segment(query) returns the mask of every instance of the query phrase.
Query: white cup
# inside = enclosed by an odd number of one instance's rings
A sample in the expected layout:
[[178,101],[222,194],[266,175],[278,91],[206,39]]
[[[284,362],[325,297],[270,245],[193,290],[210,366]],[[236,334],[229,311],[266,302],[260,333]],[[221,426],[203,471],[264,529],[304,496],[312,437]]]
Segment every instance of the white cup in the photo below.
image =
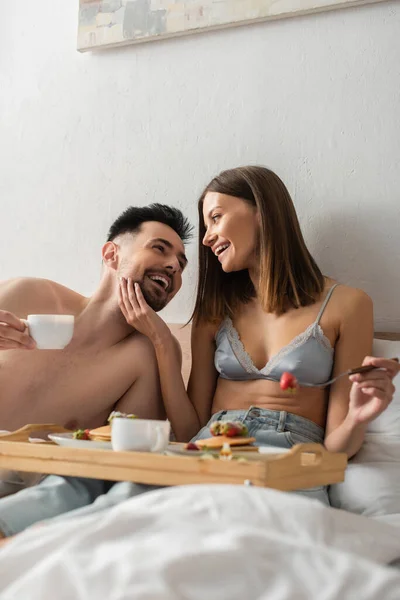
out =
[[113,450],[118,451],[134,451],[157,452],[162,452],[168,447],[170,432],[170,425],[169,421],[124,418],[122,417],[115,417],[111,423],[111,441]]
[[28,315],[26,322],[28,327],[30,336],[35,340],[37,349],[62,349],[67,346],[73,337],[74,327],[74,315],[54,315]]

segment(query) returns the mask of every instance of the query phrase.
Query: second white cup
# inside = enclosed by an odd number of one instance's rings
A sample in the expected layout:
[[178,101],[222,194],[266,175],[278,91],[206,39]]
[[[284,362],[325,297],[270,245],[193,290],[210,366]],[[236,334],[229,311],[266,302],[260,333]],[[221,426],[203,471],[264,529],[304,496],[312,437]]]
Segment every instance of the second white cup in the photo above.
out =
[[111,439],[113,451],[133,451],[156,452],[162,452],[168,447],[170,432],[170,425],[169,421],[141,419],[136,419],[117,417],[112,420],[111,427]]

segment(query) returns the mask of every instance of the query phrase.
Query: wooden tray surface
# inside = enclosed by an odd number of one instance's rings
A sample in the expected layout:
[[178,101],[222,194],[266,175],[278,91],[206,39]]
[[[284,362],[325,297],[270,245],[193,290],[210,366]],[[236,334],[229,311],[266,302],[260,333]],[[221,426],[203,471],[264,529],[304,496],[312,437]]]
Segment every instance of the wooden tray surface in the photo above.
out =
[[[289,452],[278,454],[261,454],[257,452],[246,452],[240,458],[231,460],[207,459],[197,456],[173,456],[140,452],[115,452],[111,450],[70,448],[62,447],[47,443],[32,443],[21,441],[21,433],[10,439],[13,434],[0,437],[0,468],[32,472],[104,479],[114,481],[130,481],[140,483],[166,486],[208,483],[242,484],[246,482],[256,486],[269,487],[282,490],[296,490],[343,481],[347,462],[347,455],[343,453],[330,453],[320,444],[301,444],[293,447]],[[25,427],[25,438],[27,433],[27,428],[32,431],[45,429],[49,425],[31,425]]]

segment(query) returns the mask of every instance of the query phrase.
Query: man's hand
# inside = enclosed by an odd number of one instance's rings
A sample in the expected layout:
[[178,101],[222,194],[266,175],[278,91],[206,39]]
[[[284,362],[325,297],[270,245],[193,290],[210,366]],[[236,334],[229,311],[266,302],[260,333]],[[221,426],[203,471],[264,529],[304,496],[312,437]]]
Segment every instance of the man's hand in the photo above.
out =
[[21,349],[34,349],[36,346],[35,341],[30,337],[26,323],[11,313],[7,311],[0,310],[0,350]]
[[358,425],[367,424],[377,418],[388,406],[393,398],[395,388],[391,380],[399,373],[400,365],[393,360],[373,357],[366,357],[363,362],[363,365],[372,365],[379,368],[371,371],[350,376],[350,379],[353,383],[350,394],[350,400],[348,416],[354,425]]
[[170,330],[166,324],[147,303],[143,296],[139,283],[134,283],[132,279],[128,279],[122,278],[119,288],[119,306],[127,322],[138,331],[149,338],[154,346],[162,344],[164,339],[172,337]]

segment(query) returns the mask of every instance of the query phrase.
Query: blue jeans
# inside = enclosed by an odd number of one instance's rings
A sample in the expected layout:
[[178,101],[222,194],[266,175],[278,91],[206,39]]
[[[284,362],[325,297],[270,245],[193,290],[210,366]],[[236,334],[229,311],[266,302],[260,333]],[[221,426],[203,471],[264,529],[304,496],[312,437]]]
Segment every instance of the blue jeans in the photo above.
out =
[[246,410],[226,410],[215,413],[205,427],[202,428],[192,441],[211,437],[210,427],[213,422],[222,420],[227,421],[240,421],[248,427],[249,436],[256,438],[256,445],[261,446],[274,446],[287,449],[290,449],[293,445],[301,443],[324,443],[324,429],[308,419],[294,414],[283,411],[274,411],[253,406]]
[[[129,498],[150,490],[158,489],[163,486],[154,486],[125,482],[106,482],[101,480],[58,476],[51,475],[35,486],[27,488],[0,500],[0,530],[7,536],[11,536],[40,521],[71,518],[102,511]],[[239,420],[247,425],[250,436],[255,437],[257,445],[274,446],[287,449],[298,443],[324,443],[324,430],[308,419],[283,411],[273,411],[254,407],[247,410],[237,410],[221,411],[213,415],[209,422],[191,441],[211,437],[210,426],[212,422],[219,420]],[[329,506],[328,492],[325,486],[293,492],[310,498],[314,498]]]

